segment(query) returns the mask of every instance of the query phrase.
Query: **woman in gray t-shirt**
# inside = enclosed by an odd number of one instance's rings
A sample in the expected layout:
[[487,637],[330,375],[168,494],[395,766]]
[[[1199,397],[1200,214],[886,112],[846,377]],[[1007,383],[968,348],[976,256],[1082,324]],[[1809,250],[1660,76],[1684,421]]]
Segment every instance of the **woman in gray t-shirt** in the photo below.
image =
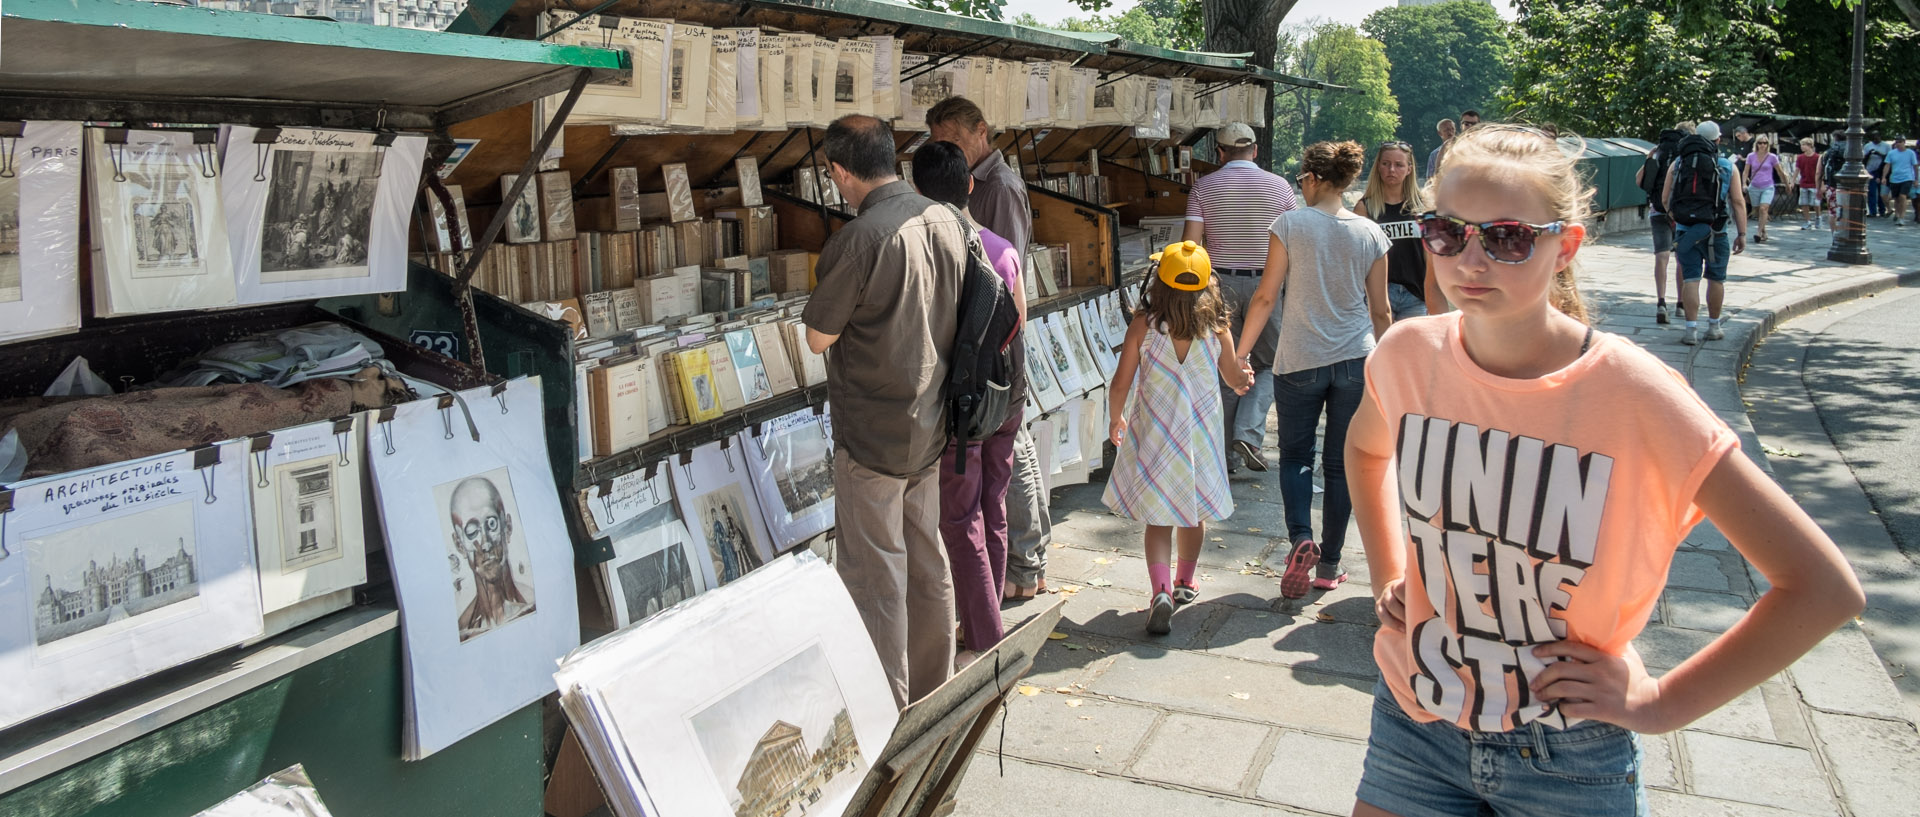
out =
[[[1281,583],[1283,597],[1300,599],[1311,588],[1331,590],[1348,577],[1339,562],[1351,510],[1343,467],[1346,430],[1364,395],[1364,362],[1379,336],[1393,323],[1387,288],[1389,239],[1376,223],[1343,207],[1342,192],[1353,182],[1365,161],[1362,147],[1350,142],[1318,142],[1305,150],[1298,187],[1304,207],[1282,214],[1272,227],[1266,273],[1248,305],[1246,320],[1256,326],[1267,319],[1283,285],[1287,291],[1275,357],[1275,403],[1280,433],[1279,481],[1291,547]],[[1324,481],[1322,538],[1316,543],[1311,531],[1312,475],[1315,435],[1323,413],[1327,424],[1321,462]],[[1251,341],[1241,338],[1238,351],[1244,360],[1251,354]]]

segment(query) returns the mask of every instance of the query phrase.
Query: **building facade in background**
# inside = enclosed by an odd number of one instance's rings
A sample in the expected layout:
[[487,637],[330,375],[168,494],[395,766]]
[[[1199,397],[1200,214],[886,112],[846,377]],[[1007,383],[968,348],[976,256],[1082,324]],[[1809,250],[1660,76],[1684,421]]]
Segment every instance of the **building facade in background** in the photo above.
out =
[[337,21],[429,30],[444,30],[467,6],[466,0],[197,0],[200,7],[298,17],[322,17]]

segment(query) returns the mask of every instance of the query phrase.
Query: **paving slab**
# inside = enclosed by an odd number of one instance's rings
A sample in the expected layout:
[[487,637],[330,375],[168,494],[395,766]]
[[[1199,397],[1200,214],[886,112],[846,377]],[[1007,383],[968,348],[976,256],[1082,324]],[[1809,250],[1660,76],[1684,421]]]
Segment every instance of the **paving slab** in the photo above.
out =
[[1910,723],[1817,712],[1812,714],[1814,729],[1825,753],[1829,758],[1853,817],[1910,817],[1920,810],[1920,735]]
[[1742,571],[1742,585],[1739,590],[1744,591],[1744,568],[1729,565],[1715,553],[1683,550],[1676,553],[1669,570],[1668,588],[1685,588],[1721,592],[1735,592],[1727,571],[1731,567]]
[[1153,642],[1164,647],[1191,648],[1199,645],[1204,622],[1212,609],[1205,605],[1191,606],[1176,613],[1171,634],[1161,636],[1149,635],[1146,631],[1148,614],[1145,607],[1148,600],[1143,593],[1115,588],[1085,587],[1072,595],[1064,609],[1058,630],[1070,632],[1084,632],[1112,638]]
[[1681,736],[1689,766],[1694,793],[1727,800],[1786,808],[1806,815],[1837,815],[1837,811],[1828,782],[1811,752],[1800,748],[1686,730]]
[[982,739],[982,746],[1021,758],[1107,772],[1122,772],[1161,715],[1152,708],[1112,702],[1082,695],[1060,694],[1045,689],[1033,695],[1016,694],[1010,697],[1002,740],[1000,719],[996,719]]
[[1777,741],[1778,735],[1774,727],[1771,715],[1761,690],[1757,687],[1740,695],[1725,705],[1694,722],[1688,729],[1765,741]]
[[1799,812],[1707,797],[1651,789],[1648,793],[1652,817],[1804,817]]
[[1647,667],[1661,670],[1672,669],[1710,643],[1718,634],[1659,624],[1649,624],[1634,643]]
[[1369,731],[1373,682],[1310,670],[1258,663],[1214,655],[1136,645],[1113,662],[1089,687],[1089,691],[1138,702],[1154,702],[1170,709],[1267,723],[1363,739]]
[[1912,716],[1905,700],[1891,680],[1869,641],[1856,624],[1849,623],[1825,639],[1788,670],[1807,704],[1823,711],[1910,721]]
[[1734,595],[1682,589],[1670,589],[1665,592],[1665,622],[1677,627],[1718,633],[1727,630],[1744,616],[1751,604],[1747,599]]
[[992,756],[975,757],[956,797],[955,817],[1008,817],[1012,815],[1084,815],[1095,804],[1101,817],[1167,817],[1171,815],[1210,817],[1269,817],[1289,813],[1275,807],[1196,793],[1152,784],[1011,759],[1005,762],[1006,777],[1000,777]]
[[1646,786],[1652,789],[1680,789],[1680,780],[1669,735],[1638,735],[1642,750],[1642,778]]
[[1254,762],[1266,756],[1262,751],[1275,730],[1267,725],[1176,713],[1165,717],[1149,738],[1145,747],[1131,767],[1134,776],[1228,794],[1239,794]]
[[1296,615],[1247,610],[1239,610],[1232,613],[1207,639],[1207,651],[1221,655],[1368,678],[1377,678],[1379,673],[1372,657],[1375,628],[1363,625],[1319,620],[1311,613]]
[[1272,760],[1259,784],[1258,796],[1262,799],[1323,813],[1344,815],[1351,813],[1362,771],[1366,748],[1366,743],[1289,730],[1281,735]]

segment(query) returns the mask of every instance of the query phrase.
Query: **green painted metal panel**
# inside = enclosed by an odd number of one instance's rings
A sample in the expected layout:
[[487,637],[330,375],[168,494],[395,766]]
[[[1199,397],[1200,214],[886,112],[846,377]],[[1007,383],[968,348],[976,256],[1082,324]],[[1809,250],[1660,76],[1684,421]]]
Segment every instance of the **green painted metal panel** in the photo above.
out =
[[1654,143],[1627,137],[1612,137],[1604,141],[1624,151],[1612,164],[1611,191],[1609,209],[1637,207],[1648,203],[1647,198],[1634,178],[1644,163],[1645,154],[1655,147]]
[[390,630],[342,652],[0,798],[0,817],[187,817],[291,764],[304,763],[335,817],[539,817],[544,775],[540,705],[527,707],[421,762],[400,760],[402,704],[400,640],[397,630]]

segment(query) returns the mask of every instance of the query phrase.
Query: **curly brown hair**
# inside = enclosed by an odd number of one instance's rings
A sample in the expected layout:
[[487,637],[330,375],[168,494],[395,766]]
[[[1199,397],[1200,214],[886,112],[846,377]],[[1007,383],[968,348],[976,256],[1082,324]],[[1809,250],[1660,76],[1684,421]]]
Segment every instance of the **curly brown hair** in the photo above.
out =
[[1194,291],[1179,290],[1169,286],[1156,276],[1150,276],[1143,285],[1143,301],[1135,315],[1145,315],[1149,327],[1164,325],[1168,336],[1176,340],[1188,341],[1200,338],[1230,326],[1231,311],[1220,292],[1218,279],[1210,279],[1206,289]]
[[1308,146],[1302,155],[1301,172],[1310,173],[1319,179],[1341,189],[1348,187],[1358,175],[1365,162],[1366,152],[1362,146],[1352,141],[1321,141]]

